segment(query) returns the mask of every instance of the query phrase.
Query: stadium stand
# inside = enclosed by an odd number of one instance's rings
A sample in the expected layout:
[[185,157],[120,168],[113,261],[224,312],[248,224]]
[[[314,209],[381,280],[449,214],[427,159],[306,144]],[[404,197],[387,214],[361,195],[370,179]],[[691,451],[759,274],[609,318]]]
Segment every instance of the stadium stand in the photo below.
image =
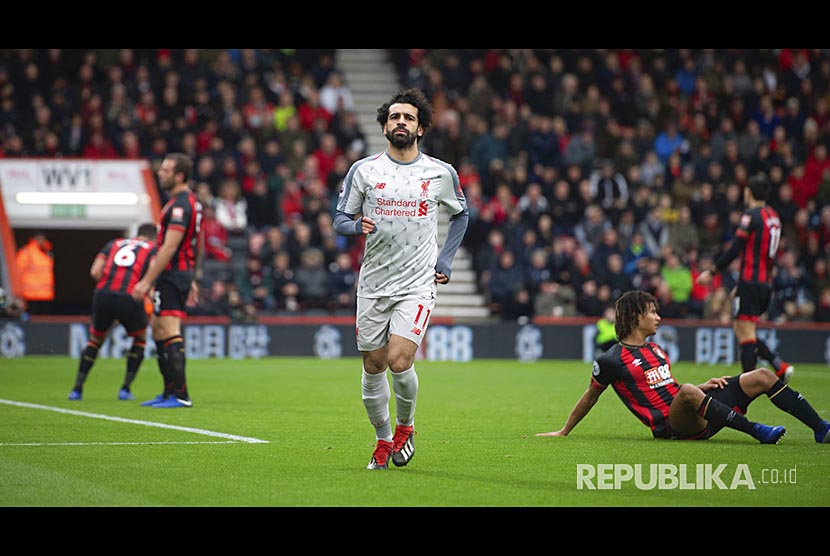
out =
[[[830,312],[830,283],[825,278],[830,246],[830,54],[826,49],[61,49],[0,49],[0,157],[146,158],[155,166],[166,151],[186,151],[196,162],[195,188],[216,209],[215,248],[206,262],[204,300],[193,312],[208,315],[223,310],[246,320],[269,314],[352,313],[351,306],[303,306],[291,284],[305,249],[321,250],[328,273],[336,275],[338,254],[348,254],[357,273],[362,245],[357,239],[334,236],[328,226],[341,179],[352,162],[384,147],[373,116],[391,89],[403,85],[424,88],[435,107],[435,127],[424,139],[423,150],[456,166],[472,212],[470,226],[442,305],[462,317],[512,320],[544,313],[594,315],[623,282],[608,263],[618,254],[630,283],[670,298],[679,317],[711,316],[712,300],[719,300],[717,314],[724,314],[722,291],[732,280],[728,272],[708,289],[680,293],[664,284],[667,272],[697,274],[701,265],[729,244],[741,206],[740,191],[753,173],[767,172],[776,189],[770,201],[780,212],[785,229],[779,252],[777,295],[793,303],[774,307],[769,317],[779,321],[826,321]],[[523,278],[507,303],[494,301],[490,281],[502,251],[510,251]],[[236,210],[244,206],[244,224],[229,224],[219,207],[222,189],[238,190]],[[678,241],[691,226],[697,231],[697,241]],[[604,243],[602,230],[610,226],[619,232]],[[500,244],[489,243],[494,229],[504,238]],[[554,291],[571,291],[575,294],[552,299]]]

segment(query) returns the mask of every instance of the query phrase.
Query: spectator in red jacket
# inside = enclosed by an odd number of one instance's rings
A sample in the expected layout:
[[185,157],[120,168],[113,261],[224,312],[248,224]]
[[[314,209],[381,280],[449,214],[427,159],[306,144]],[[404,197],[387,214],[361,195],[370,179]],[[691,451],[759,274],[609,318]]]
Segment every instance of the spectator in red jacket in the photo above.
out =
[[203,215],[202,226],[205,242],[205,252],[206,258],[228,263],[232,257],[232,251],[228,244],[228,230],[216,219],[215,208],[211,203],[203,207],[204,212]]
[[310,88],[307,98],[299,104],[298,111],[301,128],[308,133],[313,133],[316,128],[316,121],[322,118],[326,123],[326,127],[330,126],[333,115],[320,105],[320,97],[319,90]]
[[90,135],[89,139],[84,148],[82,154],[82,158],[93,159],[108,159],[119,158],[118,153],[110,140],[105,137],[101,131],[95,131]]

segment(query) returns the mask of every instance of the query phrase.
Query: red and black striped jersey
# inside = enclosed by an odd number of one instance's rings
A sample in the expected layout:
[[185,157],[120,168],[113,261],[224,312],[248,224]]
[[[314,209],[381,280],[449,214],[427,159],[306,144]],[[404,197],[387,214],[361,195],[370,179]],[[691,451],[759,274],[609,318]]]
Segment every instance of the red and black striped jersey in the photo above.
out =
[[202,206],[192,191],[188,189],[179,193],[168,201],[162,210],[157,236],[159,245],[163,244],[166,233],[171,229],[178,229],[185,233],[170,262],[164,270],[187,271],[194,271],[196,259],[199,246],[198,241],[200,232],[202,215]]
[[629,346],[618,343],[598,357],[593,363],[592,386],[603,388],[611,385],[625,406],[644,424],[650,428],[655,437],[665,437],[670,406],[679,389],[679,385],[671,373],[671,363],[665,351],[652,341],[639,346]]
[[107,290],[129,294],[135,285],[146,272],[154,255],[158,252],[155,242],[134,238],[111,239],[96,256],[105,259],[102,276],[95,285],[95,290]]
[[741,260],[740,279],[747,282],[757,282],[770,284],[772,280],[772,271],[781,235],[781,223],[777,213],[771,206],[763,206],[746,210],[742,215],[735,236],[745,241],[741,254]]

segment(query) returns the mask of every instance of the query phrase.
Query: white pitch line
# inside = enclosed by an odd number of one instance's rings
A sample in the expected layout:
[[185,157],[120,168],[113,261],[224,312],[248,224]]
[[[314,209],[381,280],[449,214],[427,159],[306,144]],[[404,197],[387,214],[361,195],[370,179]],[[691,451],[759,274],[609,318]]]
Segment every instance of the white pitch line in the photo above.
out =
[[269,441],[249,437],[245,437],[201,429],[172,425],[161,423],[117,417],[79,411],[56,407],[2,399],[0,399],[0,403],[15,406],[52,411],[61,413],[125,423],[134,424],[193,433],[209,436],[223,438],[236,441],[250,443],[269,443]]

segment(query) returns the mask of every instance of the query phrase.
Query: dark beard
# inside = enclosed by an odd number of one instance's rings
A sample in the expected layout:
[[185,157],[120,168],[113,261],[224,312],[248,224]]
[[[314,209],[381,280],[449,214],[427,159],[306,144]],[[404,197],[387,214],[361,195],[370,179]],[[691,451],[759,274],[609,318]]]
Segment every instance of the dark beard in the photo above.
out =
[[396,148],[402,150],[410,147],[415,144],[416,139],[416,135],[411,135],[407,133],[406,135],[395,135],[394,133],[395,129],[386,132],[386,137],[391,144]]

